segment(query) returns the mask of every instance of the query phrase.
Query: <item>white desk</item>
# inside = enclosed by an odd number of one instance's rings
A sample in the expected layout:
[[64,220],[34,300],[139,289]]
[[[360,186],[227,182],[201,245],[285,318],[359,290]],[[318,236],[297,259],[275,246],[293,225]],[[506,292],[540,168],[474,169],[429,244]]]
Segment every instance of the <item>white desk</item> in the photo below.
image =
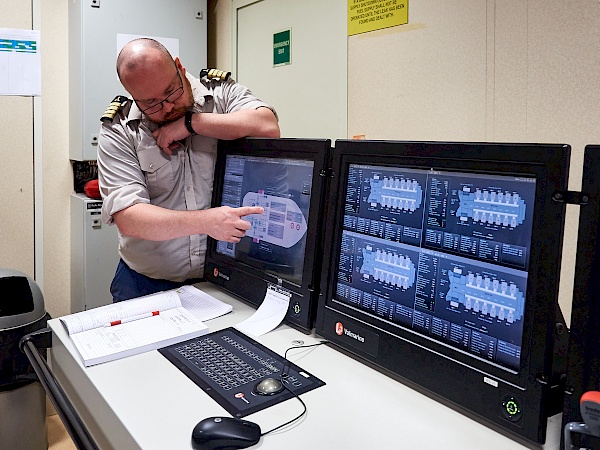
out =
[[[294,350],[288,354],[288,359],[328,383],[301,396],[309,409],[301,420],[286,428],[263,437],[254,448],[269,449],[334,449],[355,450],[374,449],[515,450],[528,448],[323,344],[315,348]],[[53,331],[52,364],[53,372],[86,424],[101,449],[129,450],[191,449],[191,431],[197,422],[209,416],[230,416],[227,412],[156,351],[86,368],[82,364],[69,338],[57,318],[48,322]],[[259,423],[263,432],[289,420],[303,411],[297,399],[290,399],[244,418]],[[233,313],[207,322],[211,331],[234,325],[252,314],[253,308],[232,298],[208,283],[203,283],[196,286],[233,306]],[[283,325],[256,340],[282,355],[295,339],[307,344],[318,342],[319,338],[307,335]],[[555,416],[549,422],[547,442],[543,449],[555,450],[559,448],[560,416]]]

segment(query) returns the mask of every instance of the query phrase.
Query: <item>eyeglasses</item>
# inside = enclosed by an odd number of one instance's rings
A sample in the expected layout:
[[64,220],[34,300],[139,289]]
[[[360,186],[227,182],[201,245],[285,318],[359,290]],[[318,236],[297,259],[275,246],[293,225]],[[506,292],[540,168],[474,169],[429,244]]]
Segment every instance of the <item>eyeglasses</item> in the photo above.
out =
[[[180,87],[172,92],[163,100],[145,109],[140,109],[143,114],[149,115],[154,114],[162,110],[164,102],[173,103],[179,99],[182,95],[184,90],[183,87],[183,83],[179,71],[176,72],[179,78],[180,83]],[[137,102],[139,107],[139,102],[135,101]]]

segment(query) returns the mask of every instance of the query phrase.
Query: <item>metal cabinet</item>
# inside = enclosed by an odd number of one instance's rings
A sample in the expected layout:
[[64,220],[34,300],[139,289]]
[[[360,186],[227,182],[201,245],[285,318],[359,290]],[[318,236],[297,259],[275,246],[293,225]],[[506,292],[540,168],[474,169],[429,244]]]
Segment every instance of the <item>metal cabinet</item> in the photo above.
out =
[[119,259],[118,250],[118,230],[116,225],[110,226],[101,222],[101,213],[102,201],[91,199],[83,194],[71,194],[71,307],[72,313],[112,303],[112,297],[110,293],[110,284],[114,275]]

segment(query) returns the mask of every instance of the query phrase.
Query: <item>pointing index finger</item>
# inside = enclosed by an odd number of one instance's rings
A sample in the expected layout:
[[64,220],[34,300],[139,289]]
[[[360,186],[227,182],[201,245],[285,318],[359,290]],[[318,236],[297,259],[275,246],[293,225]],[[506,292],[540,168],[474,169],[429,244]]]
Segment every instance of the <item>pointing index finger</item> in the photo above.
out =
[[249,206],[245,207],[240,207],[238,211],[239,211],[240,217],[253,214],[261,214],[265,211],[262,207],[258,206]]

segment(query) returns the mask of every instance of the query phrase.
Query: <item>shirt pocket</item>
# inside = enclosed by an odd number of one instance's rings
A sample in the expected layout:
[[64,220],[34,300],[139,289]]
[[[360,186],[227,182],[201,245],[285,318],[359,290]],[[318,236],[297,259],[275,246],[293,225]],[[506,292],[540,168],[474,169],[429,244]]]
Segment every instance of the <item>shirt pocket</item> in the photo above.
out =
[[155,198],[168,193],[172,191],[174,187],[174,175],[170,156],[163,152],[157,145],[153,137],[144,135],[137,150],[138,159],[140,163],[140,166],[145,175],[148,192],[151,200]]
[[198,171],[205,182],[212,187],[214,175],[215,165],[217,154],[217,147],[218,139],[199,135],[192,135],[192,151],[191,153],[193,162],[198,169]]

